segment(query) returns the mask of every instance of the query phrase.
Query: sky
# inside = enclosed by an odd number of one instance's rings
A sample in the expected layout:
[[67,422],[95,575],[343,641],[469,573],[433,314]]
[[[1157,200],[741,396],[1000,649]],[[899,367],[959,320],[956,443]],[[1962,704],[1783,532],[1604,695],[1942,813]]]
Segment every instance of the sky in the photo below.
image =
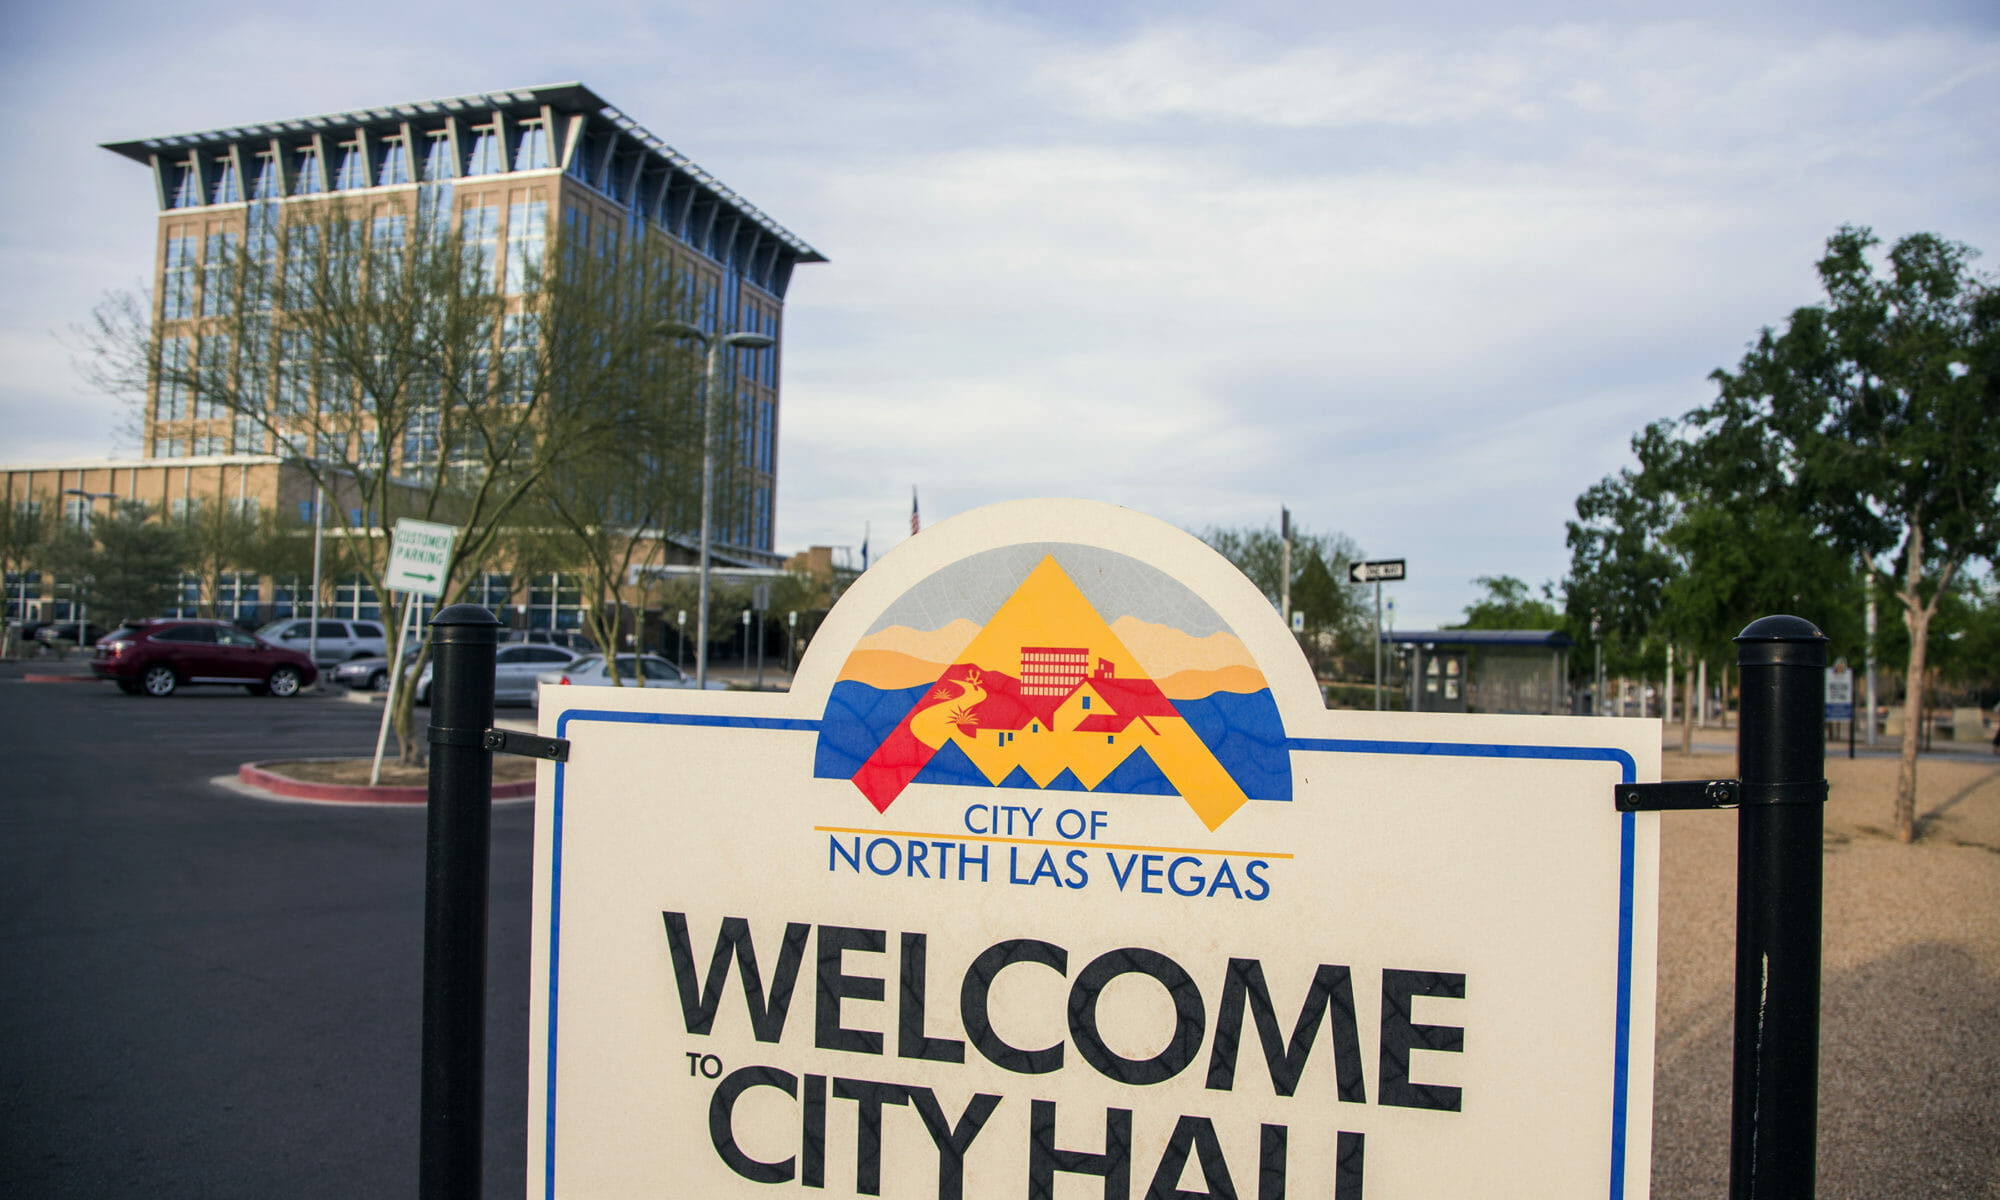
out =
[[1581,491],[1630,462],[1629,437],[1712,398],[1709,374],[1818,293],[1812,263],[1842,223],[1869,225],[1886,238],[1930,230],[2000,256],[2000,7],[1957,0],[1888,4],[1479,4],[860,2],[349,4],[6,2],[0,90],[17,116],[0,208],[0,463],[137,454],[127,404],[86,384],[70,332],[108,292],[145,288],[157,229],[151,179],[100,143],[545,83],[580,80],[829,257],[796,272],[787,298],[776,544],[784,552],[819,543],[883,553],[907,536],[912,487],[926,525],[996,500],[1062,495],[1117,502],[1186,528],[1276,526],[1281,505],[1306,532],[1345,534],[1369,557],[1407,559],[1409,580],[1388,586],[1404,630],[1459,620],[1482,575],[1559,582],[1569,568],[1564,526]]

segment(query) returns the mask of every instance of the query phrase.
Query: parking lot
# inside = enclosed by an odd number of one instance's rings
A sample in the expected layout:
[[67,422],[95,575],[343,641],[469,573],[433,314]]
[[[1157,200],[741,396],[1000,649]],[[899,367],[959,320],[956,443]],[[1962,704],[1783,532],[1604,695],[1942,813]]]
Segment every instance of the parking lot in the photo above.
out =
[[[424,826],[422,809],[279,804],[212,786],[245,759],[368,754],[380,710],[329,696],[252,697],[235,688],[194,688],[162,700],[123,695],[106,683],[25,683],[23,664],[0,664],[0,727],[6,728],[6,785],[0,792],[0,996],[7,1070],[0,1074],[0,1123],[8,1130],[0,1165],[0,1195],[45,1197],[384,1196],[415,1193]],[[527,940],[531,805],[495,808],[489,964],[487,1194],[521,1195],[524,1185]]]

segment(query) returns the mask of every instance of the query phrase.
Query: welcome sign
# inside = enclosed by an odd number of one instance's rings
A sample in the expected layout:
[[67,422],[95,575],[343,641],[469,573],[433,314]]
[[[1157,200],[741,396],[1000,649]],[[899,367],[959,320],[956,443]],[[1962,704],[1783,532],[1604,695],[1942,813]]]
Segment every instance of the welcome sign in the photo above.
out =
[[1328,711],[1292,635],[1246,578],[1188,534],[1126,510],[1080,501],[1027,501],[978,510],[926,530],[861,576],[826,621],[786,695],[546,687],[541,732],[571,740],[569,762],[544,765],[537,795],[529,1187],[543,1197],[750,1197],[797,1191],[887,1197],[1379,1198],[1441,1195],[1644,1196],[1649,1181],[1658,816],[1614,812],[1613,784],[1659,778],[1656,722]]

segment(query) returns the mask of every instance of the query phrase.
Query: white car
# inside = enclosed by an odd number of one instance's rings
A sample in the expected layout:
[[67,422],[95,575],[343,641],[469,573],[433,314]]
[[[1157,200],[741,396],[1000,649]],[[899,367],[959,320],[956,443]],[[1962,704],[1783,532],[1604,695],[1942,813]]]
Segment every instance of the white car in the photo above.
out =
[[[629,687],[694,689],[694,677],[685,674],[671,661],[652,655],[621,654],[616,657],[620,685]],[[538,682],[545,684],[587,686],[610,686],[612,682],[604,655],[592,655],[578,659],[560,670],[545,672],[538,677]],[[727,690],[727,684],[711,679],[706,686],[708,690]],[[530,697],[538,708],[539,688]]]

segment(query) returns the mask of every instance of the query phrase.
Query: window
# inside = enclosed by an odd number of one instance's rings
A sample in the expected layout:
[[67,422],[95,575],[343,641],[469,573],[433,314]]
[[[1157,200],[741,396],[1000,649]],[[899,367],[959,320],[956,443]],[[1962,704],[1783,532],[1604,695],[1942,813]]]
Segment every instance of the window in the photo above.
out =
[[525,171],[545,169],[552,165],[547,128],[542,121],[535,120],[522,123],[520,140],[515,155],[513,167],[514,171]]
[[270,358],[271,339],[269,318],[256,317],[242,321],[243,341],[240,365],[240,409],[245,412],[261,412],[265,409],[271,365]]
[[510,294],[517,294],[527,290],[528,281],[540,268],[545,237],[547,204],[540,201],[509,205],[505,291]]
[[305,334],[295,331],[282,331],[279,338],[280,351],[278,364],[277,413],[284,416],[302,416],[309,410],[312,369],[311,346]]
[[267,151],[256,155],[251,195],[252,199],[260,201],[279,199],[283,196],[281,171],[275,155]]
[[175,185],[171,208],[186,208],[197,207],[203,204],[199,169],[194,159],[175,164]]
[[316,437],[314,444],[314,457],[332,463],[346,463],[349,441],[347,435],[321,432]]
[[200,421],[213,420],[226,415],[226,402],[218,396],[227,392],[231,368],[230,339],[225,335],[213,334],[201,340],[199,347],[199,369],[191,405],[191,418]]
[[502,398],[510,403],[526,404],[532,401],[538,381],[539,318],[536,313],[514,313],[503,318],[501,374]]
[[385,298],[393,292],[402,270],[406,240],[407,218],[402,212],[375,216],[373,220],[370,235],[370,285],[377,298]]
[[[353,619],[380,620],[381,616],[379,599],[361,576],[351,576],[336,584],[333,606],[336,615]],[[345,636],[343,632],[332,636]],[[322,632],[321,637],[330,636]]]
[[217,204],[241,203],[242,195],[234,157],[224,157],[218,161],[217,179],[212,194],[212,203]]
[[433,406],[425,406],[413,412],[405,430],[402,454],[405,469],[421,477],[436,466],[441,446],[440,412]]
[[174,421],[187,419],[190,394],[189,374],[192,366],[190,339],[186,337],[171,337],[162,340],[156,418],[163,421]]
[[439,130],[428,134],[425,162],[422,175],[423,182],[447,182],[456,177],[457,172],[448,131]]
[[162,458],[181,458],[186,456],[186,444],[185,439],[177,437],[155,438],[155,457]]
[[[228,619],[254,619],[258,616],[260,588],[259,578],[254,572],[223,572],[217,577],[217,614]],[[231,645],[256,644],[248,641],[248,636],[229,629],[224,635]],[[246,639],[240,643],[236,638]]]
[[191,454],[196,457],[212,457],[226,455],[228,451],[228,440],[225,434],[196,434],[192,440]]
[[500,609],[506,605],[511,594],[511,580],[509,574],[488,572],[483,574],[469,589],[469,600],[497,613]]
[[228,509],[232,515],[243,518],[253,520],[258,516],[259,508],[258,498],[253,496],[241,496],[228,499]]
[[497,128],[491,127],[479,127],[472,130],[474,141],[465,174],[469,177],[500,173],[504,170],[503,149]]
[[251,204],[246,214],[245,275],[243,286],[247,304],[253,311],[267,311],[273,306],[271,292],[278,257],[279,237],[279,207],[275,202],[259,201]]
[[[181,617],[194,617],[199,615],[201,590],[200,576],[190,573],[184,573],[179,577],[175,599],[167,605],[163,615]],[[191,641],[211,643],[215,640],[215,627],[210,626],[192,627],[202,631],[202,635],[186,639]]]
[[359,450],[355,460],[356,466],[380,468],[383,464],[378,434],[375,429],[363,429],[359,435]]
[[168,237],[162,285],[161,318],[170,321],[192,316],[194,312],[194,277],[196,266],[196,239],[192,237]]
[[383,157],[377,180],[379,186],[393,186],[411,183],[408,145],[401,136],[385,139]]
[[311,306],[313,287],[318,269],[319,245],[319,229],[312,225],[297,225],[286,231],[284,273],[285,307],[302,308]]
[[234,452],[238,454],[252,454],[263,453],[267,443],[266,432],[261,426],[257,418],[249,415],[242,415],[235,418],[232,432]]
[[325,190],[322,175],[322,165],[317,148],[311,144],[296,148],[297,161],[294,195],[316,194]]
[[369,186],[370,178],[366,153],[360,139],[338,146],[339,164],[333,186],[335,190],[359,190]]
[[229,315],[232,309],[232,283],[236,254],[237,236],[230,231],[208,235],[204,252],[202,279],[203,302],[201,315],[208,317]]
[[500,212],[499,205],[475,205],[466,205],[462,214],[460,231],[468,268],[477,270],[482,287],[494,283],[498,244]]

